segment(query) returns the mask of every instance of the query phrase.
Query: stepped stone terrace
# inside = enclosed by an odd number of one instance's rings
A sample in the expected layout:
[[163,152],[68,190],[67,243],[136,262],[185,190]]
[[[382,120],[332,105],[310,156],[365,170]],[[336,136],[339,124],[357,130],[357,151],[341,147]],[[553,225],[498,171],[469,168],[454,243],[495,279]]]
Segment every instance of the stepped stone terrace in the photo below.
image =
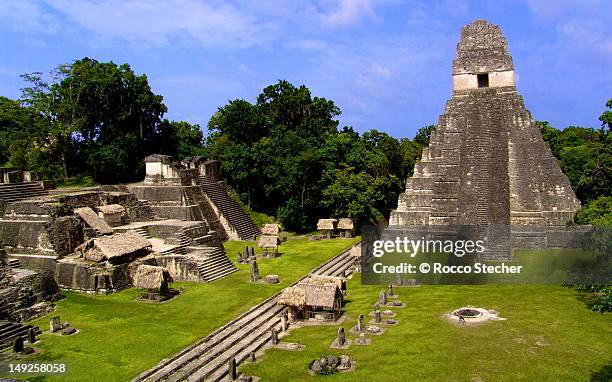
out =
[[522,246],[546,247],[548,228],[564,226],[581,206],[568,181],[541,135],[515,86],[513,61],[507,49],[507,43],[499,26],[491,24],[484,20],[478,20],[467,25],[462,29],[452,70],[453,96],[447,103],[420,161],[415,165],[414,174],[406,183],[406,191],[399,196],[397,209],[391,212],[389,227],[470,225],[475,226],[512,226],[513,243]]

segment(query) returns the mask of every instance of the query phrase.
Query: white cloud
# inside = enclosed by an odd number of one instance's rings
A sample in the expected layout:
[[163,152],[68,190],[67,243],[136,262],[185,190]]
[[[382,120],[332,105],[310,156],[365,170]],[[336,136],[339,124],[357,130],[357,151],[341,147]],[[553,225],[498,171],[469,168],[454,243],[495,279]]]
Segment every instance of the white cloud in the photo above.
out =
[[135,0],[115,0],[101,1],[79,0],[48,0],[48,5],[68,19],[71,24],[92,32],[99,38],[124,40],[135,44],[168,45],[175,36],[194,40],[206,47],[216,47],[220,46],[237,48],[264,43],[275,33],[274,24],[259,20],[254,16],[242,12],[231,4],[213,1],[201,2],[193,0],[181,1],[177,0],[159,1]]
[[39,32],[54,34],[58,32],[59,28],[59,22],[57,17],[39,3],[32,0],[21,0],[17,1],[11,0],[0,0],[0,20],[3,20],[0,24],[0,29],[9,29],[30,34],[30,33]]
[[369,0],[339,0],[329,12],[322,15],[324,22],[332,26],[347,26],[356,24],[365,18],[376,19],[375,13]]

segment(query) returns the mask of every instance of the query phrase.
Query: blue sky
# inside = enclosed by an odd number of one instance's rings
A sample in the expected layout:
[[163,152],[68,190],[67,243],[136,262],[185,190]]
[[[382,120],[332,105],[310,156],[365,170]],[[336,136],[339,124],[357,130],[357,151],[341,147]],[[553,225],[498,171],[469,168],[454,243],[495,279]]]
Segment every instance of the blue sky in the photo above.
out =
[[484,18],[501,26],[508,40],[517,75],[519,90],[536,119],[549,121],[557,127],[576,125],[599,127],[598,119],[608,98],[612,98],[612,31],[609,25],[610,3],[605,1],[500,0],[475,2],[467,1],[337,0],[293,1],[263,0],[248,1],[142,0],[0,0],[0,95],[17,98],[23,85],[18,74],[35,71],[48,71],[57,65],[87,56],[103,61],[130,64],[136,73],[147,73],[154,92],[163,95],[169,118],[197,123],[204,127],[215,110],[231,99],[242,98],[253,102],[263,87],[282,79],[308,86],[314,95],[333,99],[342,110],[341,125],[352,125],[357,130],[379,129],[397,137],[412,137],[420,126],[436,123],[451,92],[451,65],[461,26],[477,18]]

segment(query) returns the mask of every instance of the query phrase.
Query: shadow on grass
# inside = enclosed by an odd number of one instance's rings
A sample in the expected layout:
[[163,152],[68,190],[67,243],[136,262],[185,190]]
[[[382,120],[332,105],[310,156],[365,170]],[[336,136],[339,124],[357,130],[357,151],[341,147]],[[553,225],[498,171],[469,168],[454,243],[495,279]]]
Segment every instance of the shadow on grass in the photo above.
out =
[[590,381],[593,382],[607,382],[612,381],[612,362],[610,362],[605,365],[598,371],[597,372],[593,372],[591,375]]

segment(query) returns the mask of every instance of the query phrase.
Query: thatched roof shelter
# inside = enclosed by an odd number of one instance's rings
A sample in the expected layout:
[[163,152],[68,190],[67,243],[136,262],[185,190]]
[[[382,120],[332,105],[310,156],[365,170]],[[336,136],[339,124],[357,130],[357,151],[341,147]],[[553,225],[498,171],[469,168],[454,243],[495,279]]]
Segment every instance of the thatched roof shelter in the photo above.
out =
[[167,283],[172,282],[173,280],[168,270],[162,267],[157,266],[145,265],[144,264],[138,266],[137,270],[133,278],[133,286],[140,289],[155,289],[159,290],[167,288]]
[[133,258],[146,254],[147,250],[151,247],[151,243],[135,232],[133,231],[127,231],[122,233],[116,233],[112,235],[93,238],[77,247],[76,251],[82,253],[84,259],[97,262],[106,261],[116,264],[128,261]]
[[291,306],[299,308],[303,308],[306,303],[306,293],[304,289],[297,286],[291,286],[293,287],[286,288],[281,295],[280,300],[279,298],[278,304],[282,305]]
[[280,239],[276,236],[260,236],[259,240],[258,241],[258,245],[260,248],[267,249],[276,249],[281,243]]
[[336,219],[319,219],[317,225],[317,230],[333,230],[335,229],[335,225],[337,221]]
[[262,228],[261,227],[262,235],[271,236],[278,236],[280,232],[280,225],[278,224],[264,224]]
[[311,274],[308,279],[307,279],[301,283],[306,283],[316,285],[335,285],[342,290],[344,283],[344,279],[340,277],[320,275]]
[[337,226],[338,229],[343,229],[352,230],[354,229],[354,225],[352,219],[348,218],[343,218],[339,219]]
[[328,308],[333,309],[338,308],[337,301],[342,297],[342,293],[340,289],[336,284],[332,283],[319,284],[306,282],[303,282],[284,290],[278,302],[278,304],[300,308],[304,308],[306,306]]
[[334,284],[326,284],[320,285],[307,283],[297,285],[304,290],[306,295],[306,305],[308,306],[328,308],[335,308],[336,306],[337,297],[341,297],[342,293],[338,287]]

